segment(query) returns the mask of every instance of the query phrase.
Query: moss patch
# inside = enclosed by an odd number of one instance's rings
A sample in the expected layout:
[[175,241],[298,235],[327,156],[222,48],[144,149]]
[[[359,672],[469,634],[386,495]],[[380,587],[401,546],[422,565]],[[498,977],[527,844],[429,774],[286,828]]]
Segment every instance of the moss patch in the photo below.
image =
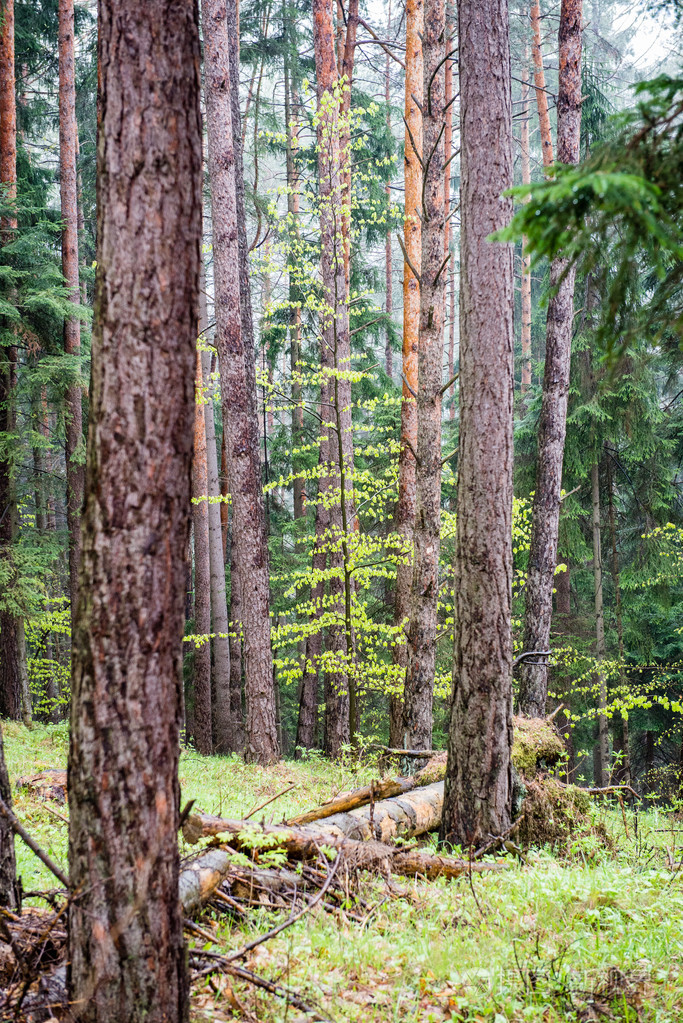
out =
[[541,770],[553,768],[565,756],[565,748],[561,737],[552,724],[543,719],[528,718],[516,716],[513,720],[514,734],[512,752],[512,761],[518,772],[526,779],[533,779]]

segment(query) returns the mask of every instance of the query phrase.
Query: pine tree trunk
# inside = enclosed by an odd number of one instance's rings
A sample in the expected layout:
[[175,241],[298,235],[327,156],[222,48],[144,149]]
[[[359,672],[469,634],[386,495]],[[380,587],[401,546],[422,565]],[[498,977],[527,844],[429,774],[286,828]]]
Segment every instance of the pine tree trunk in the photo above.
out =
[[[14,0],[4,0],[0,10],[2,21],[0,28],[0,183],[5,187],[8,199],[16,198],[17,177],[16,164],[16,107],[15,84]],[[0,612],[0,716],[17,720],[21,718],[22,696],[19,636],[21,623],[19,617],[3,608]],[[8,457],[0,460],[0,556],[7,564],[7,573],[12,586],[16,576],[13,549],[18,523],[18,512],[14,482],[12,475],[12,456],[8,451]],[[0,347],[0,435],[13,433],[15,429],[15,397],[18,354],[16,345]],[[16,217],[10,216],[0,220],[0,237],[3,243],[11,240],[17,228]]]
[[246,758],[263,763],[273,762],[279,755],[277,738],[270,635],[268,552],[262,487],[255,375],[255,360],[244,207],[244,189],[239,124],[239,76],[235,0],[212,0],[202,0],[209,171],[212,210],[216,323],[216,343],[219,357],[223,417],[232,503],[232,543],[238,548],[241,615],[244,637],[244,662],[247,705]]
[[423,148],[425,167],[422,189],[422,254],[420,274],[420,311],[418,361],[416,507],[414,534],[414,558],[404,706],[404,726],[411,749],[431,748],[433,691],[435,674],[440,533],[441,460],[441,406],[443,371],[446,265],[446,240],[444,204],[445,60],[445,0],[425,0],[423,44]]
[[[392,246],[391,229],[387,228],[385,243],[385,310],[387,321],[385,336],[385,370],[389,379],[393,381],[393,355],[391,343],[391,320],[393,311]],[[390,71],[391,56],[386,54],[384,79],[385,89],[386,119],[388,133],[392,132],[391,117]],[[391,38],[391,0],[389,0],[387,27],[387,39]],[[391,202],[391,183],[387,182],[385,190],[387,209],[389,209]]]
[[207,456],[207,491],[210,501],[208,505],[211,605],[213,663],[214,721],[214,744],[216,753],[227,753],[240,750],[239,736],[243,722],[232,722],[229,639],[229,623],[225,577],[225,564],[223,552],[219,498],[220,492],[213,398],[213,387],[208,387],[210,376],[212,356],[205,351],[202,355],[202,364],[204,384],[207,389],[207,402],[204,407]]
[[[525,607],[524,650],[547,650],[549,644],[552,610],[552,593],[557,556],[562,479],[573,326],[575,272],[561,256],[552,262],[550,272],[551,294],[548,305],[542,405],[538,431],[538,449],[535,491],[533,505],[528,575],[525,590]],[[560,65],[558,104],[558,158],[564,164],[578,164],[580,153],[581,83],[581,32],[582,0],[562,0],[559,35]],[[547,694],[547,663],[540,659],[537,664],[528,659],[520,665],[519,712],[532,717],[544,717]]]
[[[412,550],[416,503],[416,475],[415,454],[418,445],[417,434],[418,350],[420,303],[419,282],[405,259],[403,269],[403,308],[401,442],[399,461],[398,500],[393,528]],[[422,115],[421,111],[423,87],[422,40],[424,25],[424,0],[407,0],[405,13],[406,25],[406,49],[404,171],[405,205],[404,242],[408,259],[418,273],[421,263]],[[407,636],[410,614],[410,600],[413,571],[412,552],[406,563],[398,563],[396,577],[394,619],[396,625],[402,625]],[[404,746],[403,699],[393,695],[390,699],[390,746],[398,748]],[[401,643],[394,647],[395,662],[405,669],[408,661],[407,644]]]
[[512,181],[511,79],[507,0],[459,0],[460,139],[461,143],[460,364],[460,398],[459,474],[455,571],[455,650],[446,783],[441,838],[468,848],[484,836],[502,834],[511,824],[512,777],[510,754],[512,742],[511,529],[512,499],[514,358],[513,329],[513,248],[487,241],[489,234],[507,224],[512,212],[512,200],[500,198]]
[[188,989],[178,892],[179,740],[182,710],[183,581],[191,511],[192,442],[202,206],[202,139],[200,102],[198,17],[194,5],[154,0],[99,0],[99,102],[97,275],[92,354],[92,381],[82,537],[81,584],[73,646],[71,741],[69,760],[70,849],[69,1002],[80,1023],[175,1023],[187,1017]]
[[571,612],[571,578],[569,565],[567,565],[566,570],[558,573],[555,577],[556,603],[556,613],[559,615],[569,615]]
[[[289,328],[291,396],[292,400],[292,447],[298,449],[303,442],[303,416],[301,378],[301,308],[303,297],[296,283],[296,275],[290,270],[289,279],[290,322]],[[300,235],[299,228],[299,177],[293,155],[297,119],[293,117],[293,86],[289,70],[288,49],[285,53],[285,92],[286,150],[287,195],[288,213],[292,218],[294,236],[298,244]],[[305,478],[301,473],[300,456],[292,455],[292,472],[296,474],[293,483],[293,515],[296,520],[305,516]],[[283,13],[285,21],[284,30],[288,31],[289,23]]]
[[346,538],[353,526],[353,453],[350,380],[339,378],[350,369],[350,341],[344,218],[340,213],[339,197],[345,187],[342,165],[339,105],[333,94],[337,78],[332,12],[329,0],[313,0],[313,16],[318,109],[318,164],[321,241],[321,263],[324,307],[321,311],[322,365],[330,380],[327,416],[329,438],[329,458],[335,474],[331,484],[339,495],[330,508],[330,529],[334,540],[329,559],[338,574],[329,579],[332,605],[338,623],[330,627],[325,689],[326,715],[326,750],[333,758],[340,754],[342,746],[351,740],[355,722],[355,691],[350,664],[353,654],[350,620],[351,581],[346,553]]
[[[596,631],[596,659],[598,663],[604,660],[606,653],[604,621],[601,542],[601,521],[599,471],[599,463],[596,458],[591,470],[592,514],[594,592]],[[607,785],[608,751],[608,726],[605,712],[607,699],[606,678],[598,667],[597,683],[598,687],[598,700],[597,741],[594,750],[594,784],[597,788]]]
[[[620,667],[620,680],[622,688],[626,688],[627,681],[625,671],[625,653],[623,633],[623,620],[619,558],[618,552],[614,503],[614,491],[611,452],[606,450],[608,494],[608,505],[612,560],[612,577],[615,594],[615,609]],[[622,757],[616,764],[615,779],[617,783],[631,784],[629,729],[628,717],[623,716],[620,711],[616,711],[613,718],[614,749],[620,751]]]
[[[68,291],[69,300],[77,306],[80,302],[78,230],[78,191],[77,170],[78,136],[76,108],[74,41],[74,0],[59,0],[59,133],[60,155],[60,192],[62,224],[62,270]],[[82,393],[80,384],[76,382],[69,385],[65,398],[66,462],[67,476],[67,521],[69,536],[69,583],[72,623],[75,616],[80,557],[80,518],[83,501],[85,470],[82,450]],[[75,316],[65,318],[64,329],[64,352],[77,358],[80,354],[80,320]]]
[[196,357],[194,436],[192,475],[192,507],[194,554],[194,630],[196,635],[207,638],[194,648],[194,675],[193,682],[194,704],[194,725],[193,734],[196,747],[201,754],[209,755],[213,752],[212,715],[211,643],[208,637],[211,631],[211,589],[208,488],[207,452],[201,355],[198,350]]
[[[521,353],[522,359],[521,382],[521,393],[523,400],[531,385],[531,257],[525,252],[527,239],[522,237],[521,318]],[[521,176],[523,185],[529,185],[531,180],[529,142],[529,89],[528,44],[525,44],[525,59],[522,71],[521,101],[522,105],[521,116]]]
[[[15,912],[21,910],[21,888],[16,875],[16,863],[14,843],[14,833],[7,819],[0,813],[0,906]],[[2,729],[0,725],[0,797],[8,808],[12,807],[11,786],[4,755]]]
[[551,166],[554,160],[548,101],[545,79],[542,50],[539,0],[531,0],[530,16],[532,31],[532,51],[534,66],[534,77],[542,151],[542,161],[545,168]]

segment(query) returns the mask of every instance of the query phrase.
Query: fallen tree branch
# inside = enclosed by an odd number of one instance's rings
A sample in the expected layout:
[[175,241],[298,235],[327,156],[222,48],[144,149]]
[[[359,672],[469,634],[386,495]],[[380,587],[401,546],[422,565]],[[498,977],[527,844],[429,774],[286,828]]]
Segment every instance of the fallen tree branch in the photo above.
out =
[[2,798],[0,796],[0,812],[5,818],[14,832],[16,833],[61,883],[65,889],[69,890],[69,880],[61,869],[42,849],[21,824]]
[[259,945],[273,938],[295,923],[316,906],[325,896],[337,872],[342,858],[339,854],[328,871],[324,884],[314,898],[299,911],[293,914],[286,920],[265,934],[255,939],[227,957],[228,961],[231,962],[242,957]]
[[195,957],[213,960],[212,964],[196,971],[194,975],[195,979],[207,976],[213,972],[222,971],[268,992],[283,999],[300,1011],[305,1013],[321,1023],[330,1023],[330,1017],[322,1014],[318,1009],[304,1001],[298,993],[269,981],[247,969],[229,961],[227,957],[218,953],[204,952],[194,952]]
[[289,819],[288,823],[295,826],[308,824],[341,813],[348,812],[370,803],[375,803],[404,794],[417,788],[445,778],[446,763],[430,762],[414,776],[383,779],[335,797],[312,810]]
[[392,797],[408,792],[416,786],[416,780],[412,778],[397,778],[371,782],[370,784],[336,797],[323,804],[315,809],[288,819],[289,823],[296,826],[303,825],[332,816],[337,813],[346,812],[370,802]]
[[[344,865],[351,869],[374,871],[386,875],[393,873],[405,876],[422,876],[431,879],[441,876],[452,878],[460,877],[470,869],[468,861],[429,853],[421,849],[404,850],[378,841],[354,841],[337,833],[309,826],[297,828],[282,825],[256,827],[245,825],[244,821],[217,818],[196,819],[193,815],[186,824],[186,839],[193,842],[202,834],[230,834],[233,849],[218,847],[207,849],[181,871],[181,901],[184,911],[189,915],[201,906],[230,872],[230,861],[235,849],[249,851],[253,846],[255,833],[280,838],[280,846],[289,858],[296,860],[317,860],[322,846],[336,850]],[[503,864],[477,863],[471,868],[476,872],[488,872],[506,868]],[[243,843],[241,836],[248,832]]]
[[269,805],[288,792],[297,787],[296,783],[290,783],[290,784],[274,795],[253,808],[248,814],[246,814],[244,819],[247,820],[255,814]]

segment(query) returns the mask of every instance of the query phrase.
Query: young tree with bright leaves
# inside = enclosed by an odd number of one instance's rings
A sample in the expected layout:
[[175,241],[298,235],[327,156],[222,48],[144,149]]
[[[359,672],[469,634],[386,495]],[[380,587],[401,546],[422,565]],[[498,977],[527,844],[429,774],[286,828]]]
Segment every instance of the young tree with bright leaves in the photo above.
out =
[[[192,487],[193,548],[194,552],[194,633],[200,637],[208,637],[211,632],[211,581],[209,538],[208,472],[203,378],[202,371],[201,352],[197,351],[196,364],[196,385]],[[211,646],[209,639],[197,640],[194,653],[193,694],[193,739],[198,751],[208,756],[213,752],[212,711]]]
[[506,0],[458,0],[461,166],[460,336],[460,420],[455,583],[455,648],[444,804],[441,831],[442,840],[470,848],[483,837],[502,834],[511,824],[512,792],[512,636],[511,632],[513,415],[514,367],[513,323],[513,248],[488,240],[492,232],[506,225],[512,213],[512,201],[502,196],[513,180],[509,22]]
[[68,983],[71,1013],[84,1023],[177,1023],[186,1018],[188,984],[178,893],[179,743],[182,714],[182,652],[185,558],[190,526],[195,356],[200,265],[202,148],[198,13],[193,1],[101,0],[99,7],[99,106],[97,271],[80,585],[73,640],[72,707],[68,781],[70,881]]
[[[528,573],[525,595],[525,611],[523,647],[525,651],[547,651],[550,638],[553,584],[557,560],[560,509],[574,313],[575,268],[561,255],[551,262],[542,404],[538,430],[538,449]],[[559,40],[560,64],[558,102],[558,160],[565,164],[577,164],[580,159],[582,11],[582,0],[563,0],[560,13]],[[548,687],[546,658],[527,658],[520,666],[519,708],[523,714],[540,717],[544,715]]]
[[[339,493],[340,499],[329,508],[330,528],[343,545],[353,522],[353,445],[351,415],[350,357],[351,353],[346,262],[343,158],[342,145],[346,132],[340,112],[344,105],[344,86],[340,86],[334,40],[334,25],[330,0],[313,0],[313,21],[317,90],[317,143],[321,245],[322,307],[320,312],[321,362],[323,374],[328,380],[324,402],[324,428],[328,435],[328,456],[332,474],[327,480]],[[325,681],[325,748],[330,755],[337,757],[355,729],[356,711],[354,682],[349,669],[353,654],[353,643],[349,628],[350,580],[338,542],[329,553],[330,566],[337,570],[330,579],[330,594],[334,598],[339,622],[329,628],[329,648],[336,655],[328,660]]]

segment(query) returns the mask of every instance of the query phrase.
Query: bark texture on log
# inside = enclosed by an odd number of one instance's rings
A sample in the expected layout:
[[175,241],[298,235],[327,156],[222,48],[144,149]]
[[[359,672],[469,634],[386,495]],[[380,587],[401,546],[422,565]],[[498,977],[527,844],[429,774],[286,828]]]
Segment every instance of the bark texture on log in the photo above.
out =
[[194,4],[161,1],[99,0],[99,101],[97,274],[92,355],[92,377],[80,586],[73,654],[71,739],[68,776],[70,817],[69,998],[72,1013],[86,1023],[178,1023],[186,1017],[187,983],[178,890],[178,764],[182,703],[183,577],[191,514],[191,473],[202,206],[201,191],[202,161],[198,17]]
[[468,847],[485,836],[503,834],[511,824],[512,787],[511,754],[512,739],[511,532],[513,448],[514,343],[513,338],[513,254],[511,246],[487,241],[490,234],[508,224],[513,202],[501,195],[512,184],[511,79],[507,0],[458,0],[459,36],[461,171],[460,406],[459,471],[455,572],[455,650],[442,839]]
[[[406,0],[406,50],[404,164],[405,210],[404,241],[407,257],[418,272],[421,264],[422,104],[423,87],[422,38],[424,26],[424,0]],[[419,281],[404,258],[403,267],[403,309],[401,443],[399,469],[398,499],[394,524],[395,531],[412,546],[416,504],[416,473],[415,454],[418,445],[416,396],[418,392],[418,352],[420,305]],[[413,556],[406,560],[403,556],[397,567],[394,613],[396,626],[403,624],[407,636],[410,614],[410,602],[413,571]],[[390,696],[390,746],[404,746],[403,696]],[[405,669],[408,662],[407,643],[398,643],[394,648],[395,662]]]
[[423,64],[423,176],[421,195],[422,217],[418,365],[416,503],[414,537],[414,557],[404,707],[404,725],[408,745],[413,748],[431,748],[433,691],[436,661],[437,605],[439,585],[438,572],[440,543],[441,453],[441,405],[442,401],[446,271],[444,195],[445,69],[446,45],[445,0],[425,0],[422,44]]
[[[552,593],[557,557],[563,464],[574,314],[575,271],[562,257],[552,261],[550,272],[551,295],[548,306],[542,404],[538,432],[538,451],[531,531],[528,575],[525,590],[525,622],[523,646],[525,650],[548,650],[552,613]],[[577,164],[580,156],[582,0],[562,0],[560,16],[559,45],[560,61],[558,107],[558,158],[561,163]],[[542,658],[537,664],[528,659],[520,667],[520,687],[519,704],[521,712],[533,717],[544,715],[547,696],[547,663]]]
[[[386,840],[397,837],[406,838],[414,837],[436,830],[439,826],[443,802],[443,782],[435,782],[430,785],[412,789],[401,794],[345,813],[340,812],[326,818],[323,825],[305,827],[306,832],[312,834],[322,829],[327,835],[345,836],[355,840]],[[189,818],[183,832],[187,841],[196,842],[199,838],[234,831],[233,826],[235,822],[206,815],[194,814]]]
[[[62,224],[62,270],[71,304],[80,305],[78,237],[78,190],[77,173],[78,131],[76,119],[74,0],[59,0],[58,30],[59,66],[59,126],[60,192]],[[69,574],[72,623],[75,615],[80,557],[80,517],[83,503],[85,470],[82,450],[82,391],[79,382],[74,382],[67,387],[65,410],[67,493],[67,522],[69,534]],[[80,321],[75,315],[64,320],[64,350],[67,355],[80,356]]]
[[[384,874],[394,873],[404,876],[421,876],[431,880],[441,877],[456,878],[471,872],[476,873],[495,872],[506,868],[506,864],[474,862],[436,855],[417,849],[405,851],[379,841],[356,841],[343,835],[306,828],[291,829],[285,826],[268,826],[256,829],[245,821],[222,819],[220,833],[230,833],[233,849],[249,851],[249,843],[242,845],[240,835],[247,832],[251,843],[253,833],[279,837],[282,848],[292,860],[319,860],[322,846],[335,849],[348,869],[363,869]],[[196,907],[207,901],[233,869],[230,861],[233,850],[217,846],[203,852],[197,859],[186,864],[183,870],[181,900],[190,907]],[[190,816],[185,830],[193,834]]]
[[247,702],[246,758],[263,763],[273,762],[279,756],[270,636],[268,549],[262,488],[256,391],[254,343],[245,226],[244,193],[239,106],[239,69],[237,63],[237,15],[234,0],[202,0],[209,171],[212,211],[216,323],[216,343],[219,355],[223,415],[232,506],[233,544],[238,546],[241,617],[243,629],[245,686]]

